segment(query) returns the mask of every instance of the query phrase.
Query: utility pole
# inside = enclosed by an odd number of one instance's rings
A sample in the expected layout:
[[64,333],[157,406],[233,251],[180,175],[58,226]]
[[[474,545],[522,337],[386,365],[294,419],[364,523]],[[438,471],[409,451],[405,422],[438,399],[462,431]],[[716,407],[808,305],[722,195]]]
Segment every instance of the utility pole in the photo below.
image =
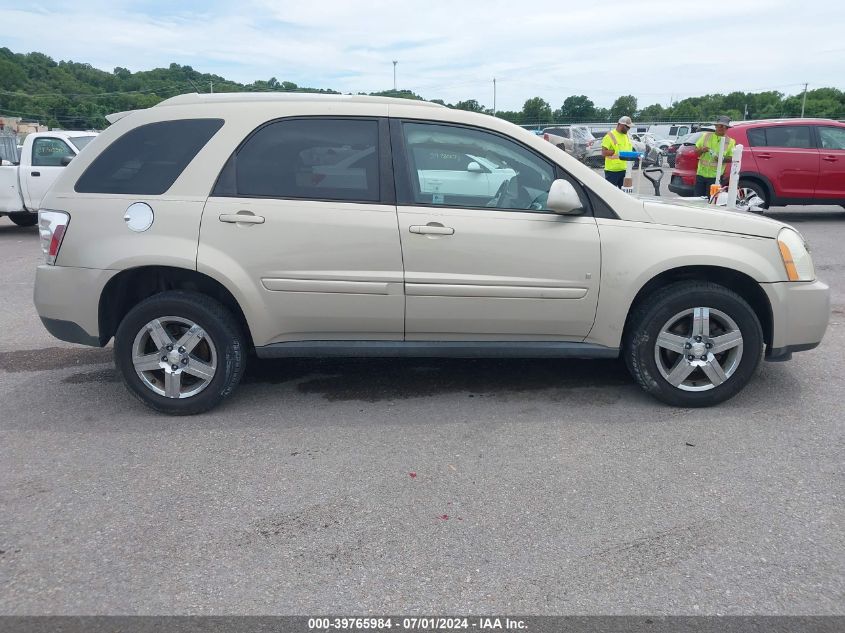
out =
[[806,82],[804,85],[804,90],[802,102],[801,116],[803,119],[804,115],[807,89],[808,85]]
[[214,94],[213,93],[213,81],[210,81],[210,93]]
[[494,76],[493,81],[493,116],[495,116],[496,112],[496,79]]
[[393,85],[393,89],[395,93],[397,91],[396,74],[396,68],[398,61],[399,60],[393,60],[393,80],[394,78]]

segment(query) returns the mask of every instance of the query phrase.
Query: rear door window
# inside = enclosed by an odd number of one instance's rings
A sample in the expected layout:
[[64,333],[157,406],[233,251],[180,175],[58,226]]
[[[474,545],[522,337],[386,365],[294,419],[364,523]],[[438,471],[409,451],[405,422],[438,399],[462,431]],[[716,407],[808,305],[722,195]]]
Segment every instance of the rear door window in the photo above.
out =
[[272,122],[258,129],[236,153],[219,181],[214,195],[233,195],[244,197],[286,198],[359,202],[376,202],[380,200],[379,122],[372,119],[289,119]]
[[810,126],[774,126],[765,128],[766,142],[766,147],[795,148],[815,148],[811,134],[812,130]]
[[80,193],[159,195],[167,191],[197,154],[223,125],[223,119],[186,119],[151,123],[134,128],[113,142],[92,162],[76,183],[75,190]]

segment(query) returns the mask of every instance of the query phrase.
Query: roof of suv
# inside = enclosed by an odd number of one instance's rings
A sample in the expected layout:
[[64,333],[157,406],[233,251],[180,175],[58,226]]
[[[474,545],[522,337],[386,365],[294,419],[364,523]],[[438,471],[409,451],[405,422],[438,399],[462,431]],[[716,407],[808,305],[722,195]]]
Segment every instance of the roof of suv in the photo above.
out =
[[785,123],[812,124],[819,123],[827,124],[840,122],[832,119],[818,118],[778,118],[776,119],[768,119],[756,120],[738,121],[730,123],[732,127],[742,127],[750,125],[767,125]]
[[269,92],[252,93],[248,92],[233,92],[229,93],[215,93],[207,94],[189,93],[176,96],[160,102],[155,107],[179,105],[225,103],[288,102],[334,102],[357,103],[384,104],[444,108],[440,104],[417,100],[392,97],[317,93],[291,93]]

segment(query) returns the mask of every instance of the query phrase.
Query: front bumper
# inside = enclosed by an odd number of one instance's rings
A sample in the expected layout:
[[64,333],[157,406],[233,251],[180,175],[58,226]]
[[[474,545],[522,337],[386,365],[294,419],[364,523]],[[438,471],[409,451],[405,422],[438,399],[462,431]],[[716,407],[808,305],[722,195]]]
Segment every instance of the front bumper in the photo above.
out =
[[103,289],[110,279],[120,271],[54,266],[43,264],[37,267],[34,294],[34,303],[39,316],[49,332],[60,340],[92,346],[101,346],[106,342],[99,339],[99,302]]
[[792,353],[812,349],[820,343],[828,325],[830,312],[830,291],[827,285],[818,280],[813,282],[792,282],[762,283],[761,287],[766,293],[772,306],[773,328],[772,341],[766,352],[766,360],[788,360]]

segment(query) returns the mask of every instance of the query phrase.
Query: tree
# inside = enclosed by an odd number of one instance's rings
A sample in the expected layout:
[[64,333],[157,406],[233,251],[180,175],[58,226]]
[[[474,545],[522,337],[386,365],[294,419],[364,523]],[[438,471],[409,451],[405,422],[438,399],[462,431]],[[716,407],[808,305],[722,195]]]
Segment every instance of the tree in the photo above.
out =
[[665,108],[659,104],[652,104],[640,111],[637,116],[640,121],[658,121],[667,118],[667,113]]
[[484,112],[485,108],[474,99],[469,99],[471,100],[460,101],[456,103],[454,107],[457,109],[480,113]]
[[697,106],[690,99],[686,99],[673,105],[672,112],[672,120],[677,121],[696,121],[702,118],[701,109]]
[[552,121],[552,113],[550,104],[540,97],[534,97],[525,102],[522,110],[523,122],[530,124],[536,123],[537,124],[548,123]]
[[495,117],[503,119],[515,124],[521,124],[523,121],[523,116],[521,112],[511,111],[504,111],[500,110],[496,112]]
[[575,122],[589,121],[595,118],[596,112],[594,103],[585,95],[569,96],[564,101],[562,107],[557,111],[556,115],[557,121],[570,123]]
[[632,94],[618,97],[610,109],[610,118],[617,120],[623,116],[629,116],[633,117],[637,110],[637,100]]

